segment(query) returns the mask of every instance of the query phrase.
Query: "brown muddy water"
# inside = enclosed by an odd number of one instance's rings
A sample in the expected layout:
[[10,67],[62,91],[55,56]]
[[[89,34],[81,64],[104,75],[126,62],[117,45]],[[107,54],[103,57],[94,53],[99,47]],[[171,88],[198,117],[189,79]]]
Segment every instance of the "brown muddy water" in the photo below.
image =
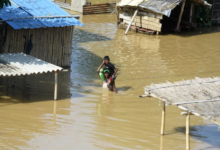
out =
[[[180,115],[180,110],[173,106],[167,106],[166,125],[165,136],[160,137],[161,106],[159,100],[152,98],[138,98],[139,95],[144,94],[143,87],[152,83],[162,83],[168,81],[176,81],[184,79],[192,79],[196,77],[208,77],[219,76],[220,72],[220,39],[220,29],[217,27],[203,31],[194,32],[190,34],[187,32],[176,35],[174,34],[167,34],[156,36],[152,36],[130,32],[127,36],[123,35],[125,31],[116,27],[116,19],[115,15],[106,14],[108,15],[94,15],[82,16],[82,22],[86,25],[83,27],[78,27],[74,30],[74,34],[72,54],[72,64],[69,72],[59,74],[59,88],[58,96],[59,100],[53,102],[53,74],[37,75],[15,78],[14,87],[11,86],[11,78],[0,78],[0,149],[7,150],[33,149],[36,150],[58,150],[62,149],[67,150],[134,150],[138,149],[143,150],[180,150],[185,149],[185,117]],[[211,150],[220,149],[220,133],[217,126],[206,121],[198,117],[192,116],[191,119],[190,138],[191,150]],[[105,55],[109,55],[112,61],[119,69],[118,76],[116,80],[116,86],[118,90],[118,94],[103,90],[101,87],[101,82],[96,73],[96,69],[101,64],[102,59]]]

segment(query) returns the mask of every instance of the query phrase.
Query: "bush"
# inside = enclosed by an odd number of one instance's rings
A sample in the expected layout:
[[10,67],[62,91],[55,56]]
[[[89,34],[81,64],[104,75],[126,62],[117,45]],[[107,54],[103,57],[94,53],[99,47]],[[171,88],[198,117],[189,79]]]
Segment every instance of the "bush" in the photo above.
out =
[[207,7],[203,6],[199,6],[201,5],[195,7],[195,22],[197,23],[197,27],[208,27],[212,26],[211,17],[210,15],[211,9]]

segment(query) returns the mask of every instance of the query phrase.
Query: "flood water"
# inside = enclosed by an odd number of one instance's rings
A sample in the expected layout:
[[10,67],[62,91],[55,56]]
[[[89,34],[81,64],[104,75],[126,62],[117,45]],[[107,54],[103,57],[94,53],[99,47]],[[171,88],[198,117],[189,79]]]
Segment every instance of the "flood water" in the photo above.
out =
[[[16,77],[13,88],[10,78],[0,78],[0,149],[7,150],[33,149],[36,150],[58,150],[62,149],[67,150],[139,150],[180,150],[185,149],[185,117],[180,115],[181,111],[177,107],[171,106],[167,106],[166,125],[165,136],[160,136],[161,110],[160,102],[154,98],[138,98],[138,96],[144,94],[144,86],[154,83],[163,83],[167,81],[173,82],[185,79],[193,79],[196,77],[208,77],[219,76],[220,72],[220,39],[220,28],[216,27],[191,33],[186,32],[179,34],[173,34],[169,33],[157,36],[152,36],[133,32],[129,32],[127,36],[123,35],[125,31],[116,27],[116,18],[114,14],[104,14],[100,15],[92,15],[82,16],[81,20],[85,26],[74,28],[74,34],[72,56],[72,64],[69,72],[59,73],[58,101],[53,100],[53,88],[54,74],[34,75],[26,77]],[[211,150],[220,149],[220,131],[218,131],[218,126],[211,123],[196,116],[192,116],[190,124],[190,146],[192,150]],[[103,90],[101,87],[101,82],[96,72],[97,67],[102,63],[102,59],[105,55],[109,55],[112,63],[119,69],[118,76],[116,80],[116,86],[118,90],[118,94]]]

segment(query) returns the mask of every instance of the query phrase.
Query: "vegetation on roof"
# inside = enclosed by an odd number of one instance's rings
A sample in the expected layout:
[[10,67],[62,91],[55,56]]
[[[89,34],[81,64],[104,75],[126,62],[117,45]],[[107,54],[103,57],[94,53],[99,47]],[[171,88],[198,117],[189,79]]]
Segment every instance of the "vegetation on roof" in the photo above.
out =
[[2,9],[4,5],[9,6],[7,5],[11,5],[11,4],[10,0],[0,0],[0,9]]

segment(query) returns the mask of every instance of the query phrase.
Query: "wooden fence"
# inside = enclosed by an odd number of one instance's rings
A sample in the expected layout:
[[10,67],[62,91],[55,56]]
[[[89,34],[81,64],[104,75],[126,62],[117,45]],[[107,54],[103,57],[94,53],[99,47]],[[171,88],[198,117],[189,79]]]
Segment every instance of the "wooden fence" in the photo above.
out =
[[83,15],[96,14],[112,13],[115,9],[116,3],[106,3],[104,4],[100,4],[84,5],[83,8]]

